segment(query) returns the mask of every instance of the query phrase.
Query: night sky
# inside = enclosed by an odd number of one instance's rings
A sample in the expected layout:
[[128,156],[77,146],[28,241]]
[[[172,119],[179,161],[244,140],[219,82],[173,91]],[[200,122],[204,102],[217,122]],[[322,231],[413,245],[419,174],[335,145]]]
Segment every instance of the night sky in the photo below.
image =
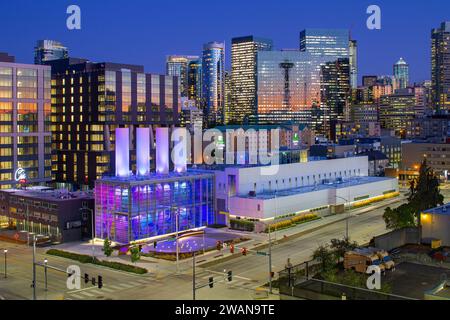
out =
[[[14,0],[6,1],[2,0],[0,4],[1,17],[0,21],[1,39],[0,49],[16,56],[18,62],[32,63],[34,42],[39,39],[57,39],[70,48],[70,56],[88,58],[93,61],[104,61],[143,64],[147,72],[165,73],[165,56],[169,54],[200,54],[203,43],[210,41],[227,41],[227,69],[230,63],[229,51],[231,38],[236,36],[253,35],[274,39],[275,49],[298,48],[299,32],[305,28],[351,28],[353,38],[359,41],[359,82],[363,74],[392,74],[392,66],[401,56],[409,63],[411,81],[420,81],[430,79],[430,31],[443,21],[450,20],[450,1],[444,0],[410,1],[404,0],[317,0],[313,1],[293,0],[224,0],[220,1],[190,0],[174,0],[170,1],[156,0]],[[82,30],[69,31],[66,27],[66,7],[71,4],[80,5],[82,13]],[[366,8],[372,4],[380,5],[382,12],[382,29],[370,31],[366,27]]]

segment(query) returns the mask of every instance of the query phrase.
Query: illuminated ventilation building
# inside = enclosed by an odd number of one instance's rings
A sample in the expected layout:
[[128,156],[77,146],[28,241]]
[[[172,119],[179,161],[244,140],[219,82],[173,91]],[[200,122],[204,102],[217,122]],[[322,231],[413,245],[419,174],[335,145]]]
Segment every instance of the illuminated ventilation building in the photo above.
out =
[[212,127],[223,122],[225,81],[225,72],[224,68],[225,58],[225,47],[224,43],[210,42],[203,46],[202,65],[202,99],[201,103],[205,119],[205,123],[207,127]]
[[18,169],[24,169],[26,177],[26,182],[32,184],[44,183],[52,181],[51,170],[51,134],[50,130],[51,120],[51,72],[50,67],[15,63],[14,57],[0,53],[0,187],[4,189],[15,187],[24,176],[20,177]]
[[259,38],[252,36],[232,38],[231,59],[231,104],[229,122],[235,124],[241,124],[247,121],[249,116],[256,114],[257,60],[257,55],[258,51],[268,51],[272,50],[273,44],[271,40]]
[[190,62],[194,61],[198,61],[199,57],[197,56],[169,55],[171,56],[167,56],[166,63],[166,74],[169,76],[174,76],[178,77],[180,85],[180,95],[183,97],[188,97],[189,93],[189,66]]
[[432,30],[431,35],[431,42],[432,84],[432,101],[434,109],[437,113],[446,114],[450,113],[450,22],[443,22],[440,27]]
[[97,238],[107,238],[120,243],[128,243],[135,241],[197,228],[216,223],[214,206],[215,198],[214,194],[215,176],[212,171],[186,171],[186,146],[182,147],[183,152],[177,154],[171,166],[169,144],[169,128],[157,128],[156,133],[156,172],[150,172],[150,147],[151,141],[148,134],[149,128],[138,128],[137,133],[137,147],[135,157],[138,159],[136,169],[132,174],[129,159],[129,130],[121,128],[116,131],[117,146],[116,151],[115,176],[101,178],[95,182],[95,232]]
[[38,40],[34,52],[34,63],[39,65],[43,64],[48,61],[68,58],[68,51],[67,47],[63,46],[60,42],[52,40]]
[[409,83],[409,66],[402,57],[400,59],[394,66],[394,74],[395,84],[394,89],[404,89],[408,87]]
[[[71,58],[49,62],[52,68],[52,103],[53,166],[54,180],[58,183],[65,183],[77,186],[86,186],[93,187],[95,180],[110,172],[114,162],[113,152],[115,143],[115,129],[119,127],[131,127],[131,148],[135,149],[135,128],[140,127],[154,127],[178,125],[181,106],[177,77],[144,73],[144,66],[109,63],[95,63],[80,59]],[[131,162],[134,167],[135,159],[132,157]]]

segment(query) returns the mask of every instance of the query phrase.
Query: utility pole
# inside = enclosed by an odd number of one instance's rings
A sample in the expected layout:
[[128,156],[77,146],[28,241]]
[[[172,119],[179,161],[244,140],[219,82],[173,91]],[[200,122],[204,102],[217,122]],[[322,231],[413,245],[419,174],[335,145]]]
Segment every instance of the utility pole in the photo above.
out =
[[8,250],[6,249],[4,249],[4,265],[5,269],[4,278],[7,278],[7,254]]
[[178,211],[176,211],[176,247],[176,273],[179,274],[179,238],[179,220]]
[[33,300],[36,300],[36,263],[35,258],[36,252],[35,254],[36,248],[36,235],[33,235],[33,256],[32,254],[33,260],[33,275],[32,280],[33,296]]
[[44,259],[44,268],[45,284],[45,291],[48,291],[47,271],[47,267],[48,261],[47,259]]
[[196,299],[196,283],[195,278],[196,280],[196,259],[195,250],[193,253],[193,284],[193,301],[197,300]]
[[272,294],[272,249],[271,232],[271,228],[269,223],[269,259],[269,293]]

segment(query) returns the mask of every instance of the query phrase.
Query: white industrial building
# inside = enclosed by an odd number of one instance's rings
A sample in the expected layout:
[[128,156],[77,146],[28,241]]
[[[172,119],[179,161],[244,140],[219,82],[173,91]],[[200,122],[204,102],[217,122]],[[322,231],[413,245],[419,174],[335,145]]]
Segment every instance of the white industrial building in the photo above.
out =
[[445,204],[445,205],[435,208],[424,211],[421,215],[422,239],[434,239],[441,240],[442,246],[450,246],[450,203]]
[[221,170],[216,171],[216,192],[217,210],[228,213],[233,216],[264,220],[283,215],[334,205],[348,204],[399,191],[397,179],[368,177],[368,158],[364,156],[347,158],[270,166],[246,166],[226,167]]

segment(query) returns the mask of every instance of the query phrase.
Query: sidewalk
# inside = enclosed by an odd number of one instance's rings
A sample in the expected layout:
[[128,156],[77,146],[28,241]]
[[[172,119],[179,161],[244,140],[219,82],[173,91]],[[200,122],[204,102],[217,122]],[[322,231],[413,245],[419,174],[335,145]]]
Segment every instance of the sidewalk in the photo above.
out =
[[[103,246],[103,241],[96,241],[92,247],[91,242],[75,242],[62,244],[49,247],[81,254],[92,255],[101,260],[119,262],[146,268],[151,274],[155,275],[159,278],[175,273],[177,270],[176,262],[169,261],[161,259],[146,257],[141,257],[141,260],[133,265],[129,255],[105,257],[102,250]],[[340,214],[325,216],[320,219],[302,224],[287,229],[271,232],[272,243],[278,243],[296,238],[332,224],[360,215],[397,203],[405,199],[404,195],[396,198],[395,198],[362,208],[353,210]],[[229,260],[241,256],[240,249],[244,247],[251,251],[264,250],[268,245],[269,241],[268,234],[264,233],[259,234],[248,232],[238,231],[225,228],[212,231],[218,233],[231,233],[252,239],[235,246],[235,253],[231,254],[228,249],[224,249],[219,252],[216,250],[210,251],[196,256],[196,265],[200,267],[206,267],[210,265]],[[186,272],[192,268],[192,258],[179,260],[179,272]]]
[[[319,229],[346,219],[351,219],[352,217],[361,215],[399,202],[405,200],[405,196],[399,196],[399,197],[391,199],[362,208],[353,210],[340,214],[325,216],[318,220],[312,221],[279,231],[272,232],[272,242],[276,244],[285,241],[305,235]],[[235,253],[233,254],[229,253],[229,250],[224,250],[221,256],[217,257],[218,253],[217,251],[206,254],[200,260],[200,257],[197,258],[197,264],[199,267],[208,266],[212,263],[216,263],[230,260],[241,255],[238,248],[245,247],[250,250],[262,250],[268,246],[269,241],[268,234],[256,234],[248,232],[243,232],[231,230],[233,232],[253,239],[235,246]]]

